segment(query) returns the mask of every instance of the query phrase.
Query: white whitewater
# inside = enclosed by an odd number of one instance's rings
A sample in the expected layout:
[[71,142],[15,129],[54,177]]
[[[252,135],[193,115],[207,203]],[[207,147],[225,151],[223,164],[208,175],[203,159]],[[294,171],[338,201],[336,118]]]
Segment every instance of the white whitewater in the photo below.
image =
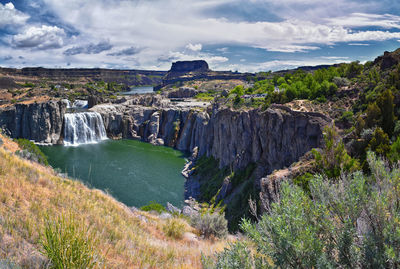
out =
[[75,100],[72,106],[72,108],[79,108],[81,109],[88,108],[88,101],[86,100]]
[[107,139],[106,131],[104,125],[102,118],[100,114],[96,112],[81,112],[77,113],[66,113],[64,116],[64,145],[69,146],[73,146],[82,144],[95,143]]

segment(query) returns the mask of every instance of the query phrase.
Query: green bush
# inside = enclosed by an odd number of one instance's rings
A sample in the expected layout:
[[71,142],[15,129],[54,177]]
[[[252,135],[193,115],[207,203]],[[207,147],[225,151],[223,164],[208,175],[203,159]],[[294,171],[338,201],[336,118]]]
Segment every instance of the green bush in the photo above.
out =
[[41,164],[48,165],[48,161],[47,158],[37,145],[36,146],[33,142],[26,139],[25,139],[20,138],[15,140],[17,143],[22,149],[22,151],[18,152],[18,154],[25,158],[41,163]]
[[[228,248],[225,248],[223,252],[219,253],[216,258],[216,262],[211,259],[207,259],[206,257],[202,257],[203,268],[208,269],[251,269],[256,268],[256,264],[249,247],[246,242],[237,241],[233,244],[230,244]],[[257,267],[262,267],[262,264],[257,264]]]
[[[390,170],[382,160],[377,159],[373,152],[368,152],[367,158],[371,172],[370,176],[365,175],[361,172],[356,172],[352,175],[342,176],[341,180],[335,181],[319,176],[314,177],[310,182],[310,193],[306,194],[300,187],[286,183],[281,184],[280,200],[272,204],[269,214],[265,214],[256,225],[245,219],[241,227],[251,241],[244,247],[252,248],[255,252],[245,251],[238,252],[234,247],[221,253],[216,264],[233,264],[238,261],[238,257],[245,255],[240,261],[254,261],[255,266],[249,268],[398,268],[400,264],[400,208],[397,203],[400,199],[400,192],[398,188],[400,181],[400,168]],[[213,268],[225,268],[216,266]]]
[[224,213],[216,212],[212,213],[208,211],[207,213],[199,214],[192,216],[191,221],[194,227],[199,230],[199,231],[205,238],[209,238],[213,236],[221,238],[226,236],[228,234],[227,223]]
[[185,233],[185,227],[186,227],[185,223],[182,219],[178,218],[173,218],[167,220],[166,224],[163,225],[163,230],[166,235],[175,239],[180,239],[182,238],[184,233]]
[[342,172],[353,172],[359,168],[359,164],[357,160],[350,157],[347,152],[344,145],[334,127],[332,128],[326,127],[324,130],[324,140],[325,144],[321,153],[313,148],[313,152],[316,162],[317,168],[326,175],[330,178],[338,178]]
[[44,229],[40,243],[43,249],[43,254],[47,256],[51,263],[50,268],[59,269],[72,268],[70,269],[93,268],[98,264],[98,257],[95,246],[96,246],[96,240],[95,233],[86,227],[82,221],[75,220],[75,216],[71,215],[67,218],[62,216],[54,220],[46,216]]
[[140,208],[141,210],[149,212],[150,211],[155,211],[159,213],[165,212],[166,210],[166,208],[162,205],[158,203],[154,202],[156,201],[152,201],[147,205],[143,206]]

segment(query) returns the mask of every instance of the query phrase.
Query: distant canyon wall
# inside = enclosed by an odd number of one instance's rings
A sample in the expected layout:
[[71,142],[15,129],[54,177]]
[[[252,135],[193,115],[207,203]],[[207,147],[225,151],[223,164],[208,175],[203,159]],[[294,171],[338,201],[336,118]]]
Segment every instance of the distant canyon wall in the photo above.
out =
[[147,85],[157,85],[161,83],[163,78],[167,72],[163,71],[132,70],[105,69],[97,68],[75,68],[57,69],[37,67],[27,67],[22,69],[10,68],[0,68],[0,74],[15,76],[44,78],[62,81],[67,80],[72,81],[83,78],[98,81],[112,82],[121,83],[132,86]]

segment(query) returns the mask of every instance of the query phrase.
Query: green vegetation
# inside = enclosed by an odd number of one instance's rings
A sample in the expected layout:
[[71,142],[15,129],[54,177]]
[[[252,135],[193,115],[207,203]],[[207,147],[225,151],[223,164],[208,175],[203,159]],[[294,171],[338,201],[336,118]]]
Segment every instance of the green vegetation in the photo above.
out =
[[23,84],[21,84],[22,87],[31,88],[35,87],[36,85],[34,83],[30,82],[26,82]]
[[208,213],[194,215],[191,220],[193,225],[205,238],[209,238],[214,237],[222,238],[226,236],[228,232],[227,225],[227,221],[224,213],[221,214],[217,212],[212,213],[206,212]]
[[219,191],[211,200],[210,203],[203,202],[200,206],[200,210],[198,214],[192,215],[191,220],[192,225],[200,232],[200,234],[206,238],[210,238],[215,237],[221,238],[225,237],[228,233],[228,224],[224,214],[225,206],[221,207],[222,201],[221,199],[217,204],[217,196],[219,195]]
[[271,267],[286,268],[393,268],[400,266],[400,262],[398,254],[400,250],[400,228],[398,224],[400,217],[400,209],[397,205],[400,198],[398,187],[400,183],[400,172],[398,168],[388,169],[382,160],[377,159],[373,153],[369,151],[367,159],[372,172],[370,176],[357,172],[343,176],[340,181],[333,181],[327,177],[317,176],[313,177],[310,182],[310,193],[306,193],[298,186],[285,183],[281,186],[280,201],[272,204],[269,214],[265,214],[258,223],[254,224],[247,220],[242,221],[241,227],[250,241],[238,242],[217,256],[218,261],[213,265],[208,262],[208,268],[228,268],[237,261],[241,261],[241,268],[267,268]]
[[43,249],[43,253],[47,256],[50,261],[50,268],[59,269],[69,268],[73,269],[86,268],[94,268],[99,261],[96,248],[97,242],[96,236],[93,230],[88,229],[82,221],[77,220],[75,216],[70,215],[67,217],[62,216],[54,220],[53,220],[48,217],[45,221],[45,226],[41,242]]
[[166,210],[166,208],[162,205],[158,203],[154,202],[156,201],[152,201],[147,205],[143,206],[140,208],[141,210],[149,212],[150,211],[155,211],[159,213],[165,212]]
[[47,158],[39,148],[38,146],[33,143],[33,142],[26,139],[25,139],[20,138],[15,140],[22,149],[22,151],[19,151],[19,155],[27,159],[35,161],[48,166],[48,162]]
[[[224,183],[225,182],[229,182],[230,189],[241,189],[230,198],[230,202],[226,205],[225,212],[229,222],[228,226],[230,231],[238,231],[238,224],[243,217],[251,218],[248,201],[252,196],[258,201],[259,200],[252,176],[252,174],[257,165],[251,164],[246,167],[246,169],[234,171],[233,172],[229,166],[219,169],[219,162],[212,157],[201,156],[196,162],[194,175],[200,176],[200,201],[207,202],[215,200],[222,203],[222,199],[220,196],[221,189]],[[228,192],[224,194],[227,198],[232,192]]]
[[219,95],[219,92],[215,90],[209,90],[206,92],[201,92],[197,94],[194,98],[204,101],[212,101],[216,98],[215,97]]
[[314,149],[313,152],[315,159],[317,168],[326,175],[330,178],[337,178],[344,172],[346,173],[356,171],[359,167],[358,161],[350,157],[345,149],[344,143],[341,140],[334,128],[325,128],[325,132],[324,139],[325,143],[324,148],[322,153]]

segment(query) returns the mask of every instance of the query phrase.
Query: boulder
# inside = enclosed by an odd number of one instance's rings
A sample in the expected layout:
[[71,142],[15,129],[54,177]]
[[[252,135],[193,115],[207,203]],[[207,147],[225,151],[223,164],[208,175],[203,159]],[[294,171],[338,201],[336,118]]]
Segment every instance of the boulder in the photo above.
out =
[[178,208],[172,205],[171,203],[167,202],[166,208],[168,212],[172,213],[176,213],[180,214],[181,212],[182,211]]

